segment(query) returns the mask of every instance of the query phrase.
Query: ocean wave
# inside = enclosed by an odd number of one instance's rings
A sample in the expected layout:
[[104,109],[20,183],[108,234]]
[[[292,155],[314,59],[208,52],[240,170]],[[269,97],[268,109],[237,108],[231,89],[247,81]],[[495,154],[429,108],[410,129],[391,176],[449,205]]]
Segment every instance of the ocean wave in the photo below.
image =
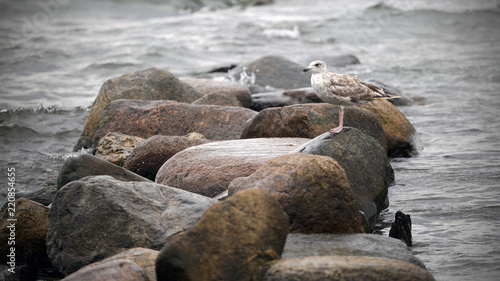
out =
[[474,1],[466,0],[445,0],[443,1],[427,0],[403,1],[395,0],[386,0],[371,7],[378,8],[386,7],[399,10],[404,12],[421,11],[435,11],[449,13],[461,13],[475,11],[487,11],[494,10],[499,11],[500,7],[500,0],[494,0]]

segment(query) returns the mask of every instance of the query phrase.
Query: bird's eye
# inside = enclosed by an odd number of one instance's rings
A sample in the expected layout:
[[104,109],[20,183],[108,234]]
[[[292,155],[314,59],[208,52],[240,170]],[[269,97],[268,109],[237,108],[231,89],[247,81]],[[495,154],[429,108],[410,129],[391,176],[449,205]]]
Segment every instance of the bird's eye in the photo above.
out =
[[318,67],[320,66],[320,63],[316,63],[315,66]]

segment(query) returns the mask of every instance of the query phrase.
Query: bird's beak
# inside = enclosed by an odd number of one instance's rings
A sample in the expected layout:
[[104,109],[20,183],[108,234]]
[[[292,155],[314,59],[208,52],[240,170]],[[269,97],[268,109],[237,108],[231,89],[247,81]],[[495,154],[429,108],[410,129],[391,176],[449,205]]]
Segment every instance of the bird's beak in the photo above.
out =
[[303,72],[307,72],[312,69],[309,68],[305,68],[301,71]]

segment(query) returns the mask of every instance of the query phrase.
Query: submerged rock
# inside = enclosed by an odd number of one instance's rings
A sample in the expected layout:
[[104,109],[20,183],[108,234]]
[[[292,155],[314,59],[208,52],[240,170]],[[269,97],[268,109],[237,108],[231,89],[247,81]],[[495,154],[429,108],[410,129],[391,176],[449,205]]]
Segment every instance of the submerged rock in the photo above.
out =
[[119,166],[123,166],[125,161],[134,148],[145,140],[142,138],[112,132],[107,134],[101,139],[97,145],[95,152],[95,156],[105,160]]
[[365,214],[368,219],[369,225],[368,229],[371,231],[380,212],[388,206],[387,199],[388,187],[394,180],[394,176],[392,168],[384,150],[374,139],[364,134],[356,128],[345,127],[339,134],[326,133],[316,138],[294,151],[299,152],[328,156],[336,160],[343,168],[348,178],[360,210]]
[[87,265],[118,253],[130,248],[141,247],[159,250],[171,235],[187,229],[195,224],[206,210],[216,201],[212,199],[178,189],[149,182],[121,182],[109,176],[94,176],[71,182],[59,190],[48,215],[47,253],[54,267],[60,272],[67,275]]
[[251,280],[252,275],[259,267],[268,262],[279,258],[282,252],[288,230],[288,218],[275,199],[266,192],[256,189],[251,189],[239,193],[211,207],[196,225],[189,230],[172,237],[161,250],[156,263],[156,271],[158,280],[195,280],[199,281],[210,280]]
[[301,74],[304,67],[283,57],[277,56],[265,56],[251,62],[244,64],[233,69],[227,74],[234,79],[239,81],[242,76],[254,77],[255,81],[251,81],[258,85],[264,87],[268,86],[279,89],[292,89],[310,86],[310,76]]
[[293,258],[288,258],[279,260],[269,264],[265,267],[261,268],[260,273],[254,276],[254,280],[278,281],[293,280],[306,280],[310,281],[321,280],[383,280],[420,281],[431,281],[436,279],[426,270],[415,265],[397,260],[377,257],[353,256],[311,256],[313,257]]
[[312,155],[300,153],[296,153],[273,158],[262,165],[250,176],[233,180],[230,185],[228,191],[230,196],[247,189],[260,189],[266,191],[276,198],[290,219],[290,232],[311,233],[360,233],[364,232],[363,222],[347,177],[345,171],[336,161],[329,157]]
[[178,153],[168,160],[160,169],[157,174],[155,181],[158,183],[182,189],[207,196],[213,197],[226,190],[233,179],[238,177],[247,176],[253,173],[258,167],[271,158],[289,153],[291,150],[308,141],[308,139],[292,138],[271,138],[267,139],[258,139],[236,140],[209,143],[189,148]]
[[192,87],[181,81],[169,72],[155,68],[147,69],[127,74],[107,80],[102,86],[91,108],[83,131],[73,151],[77,151],[83,148],[88,148],[92,147],[92,141],[94,132],[98,123],[98,119],[100,114],[109,103],[115,100],[122,99],[151,100],[168,100],[191,103],[204,95],[197,91]]
[[393,238],[399,239],[404,242],[409,246],[412,246],[412,226],[411,219],[410,215],[407,215],[400,211],[397,211],[395,215],[395,219],[393,223],[392,221],[391,227],[389,232],[389,236]]
[[256,112],[252,110],[240,107],[217,106],[211,105],[197,105],[167,101],[149,101],[127,100],[119,100],[111,103],[104,109],[99,118],[99,123],[94,135],[93,143],[97,143],[103,136],[110,132],[119,132],[125,134],[147,138],[156,135],[176,135],[180,136],[195,132],[202,134],[208,139],[217,140],[237,139],[241,135],[241,131],[244,123],[250,118],[254,116]]
[[207,143],[211,141],[201,138],[195,138],[183,136],[165,136],[157,135],[149,138],[136,147],[128,157],[123,166],[124,168],[151,180],[154,181],[158,171],[165,162],[177,153],[189,147]]

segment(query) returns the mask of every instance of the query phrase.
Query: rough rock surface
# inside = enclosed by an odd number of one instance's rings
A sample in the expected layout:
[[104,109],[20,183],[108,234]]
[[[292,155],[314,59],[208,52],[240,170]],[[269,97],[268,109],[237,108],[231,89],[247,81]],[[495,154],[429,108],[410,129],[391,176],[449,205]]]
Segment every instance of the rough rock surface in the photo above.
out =
[[417,153],[422,149],[422,145],[418,135],[414,127],[403,114],[393,104],[386,100],[375,100],[375,101],[362,105],[361,107],[374,113],[379,119],[385,134],[387,142],[388,157],[409,157]]
[[234,96],[228,96],[221,93],[210,93],[193,102],[193,103],[190,104],[197,105],[213,105],[226,106],[230,106],[241,107],[242,106],[239,100]]
[[303,66],[280,56],[266,56],[234,68],[228,74],[236,80],[240,80],[242,73],[246,72],[244,75],[250,76],[255,75],[255,84],[259,85],[263,87],[269,86],[280,89],[292,89],[304,87],[309,87],[311,84],[309,75],[303,75],[302,72]]
[[71,157],[65,160],[62,167],[61,167],[57,181],[57,189],[59,189],[69,182],[89,176],[104,175],[112,176],[112,177],[121,181],[143,181],[150,182],[149,180],[125,169],[95,156],[88,154],[82,154],[77,157]]
[[247,120],[255,115],[255,111],[246,108],[209,105],[195,105],[170,101],[149,101],[127,100],[119,100],[111,103],[104,109],[99,118],[99,122],[94,135],[93,143],[97,143],[100,139],[109,132],[119,132],[125,134],[147,138],[156,135],[185,135],[193,132],[197,132],[203,135],[208,139],[215,140],[237,139],[241,134],[242,127]]
[[253,139],[216,142],[209,143],[189,148],[178,153],[168,160],[159,170],[156,177],[155,182],[189,191],[211,197],[213,197],[226,190],[232,180],[237,177],[247,176],[253,173],[261,164],[274,157],[288,153],[295,148],[308,141],[308,139],[292,138],[271,138],[269,139]]
[[172,237],[161,250],[156,263],[157,280],[196,280],[200,281],[209,280],[251,280],[253,272],[265,263],[279,258],[282,252],[288,230],[288,218],[275,199],[266,192],[256,189],[241,192],[211,207],[194,227],[187,231]]
[[157,135],[149,138],[135,148],[127,158],[123,166],[124,168],[151,180],[154,181],[158,171],[163,164],[175,154],[189,147],[203,144],[211,142],[203,138],[196,138],[181,136],[165,136]]
[[[5,264],[11,259],[6,255],[11,255],[10,248],[15,247],[15,255],[14,259],[16,264],[23,262],[27,253],[31,252],[32,255],[39,256],[46,256],[45,240],[47,233],[47,217],[49,208],[36,202],[28,200],[24,198],[20,198],[15,201],[15,205],[7,205],[0,219],[0,250],[0,263]],[[8,244],[9,241],[14,241],[16,244]],[[17,221],[8,221],[8,219],[14,219]],[[12,232],[15,236],[10,236]]]
[[[248,121],[244,126],[241,138],[288,137],[294,137],[313,138],[326,132],[332,128],[338,125],[338,106],[323,103],[317,104],[301,104],[277,108],[268,108],[260,112]],[[344,126],[354,127],[373,138],[385,149],[386,147],[386,138],[382,127],[377,117],[372,113],[367,110],[356,107],[348,107],[345,109]]]
[[159,250],[170,236],[194,225],[215,200],[181,190],[148,182],[121,182],[109,176],[96,176],[84,178],[70,183],[59,190],[48,215],[47,253],[52,263],[59,272],[67,275],[89,264],[121,252],[126,249],[137,247],[142,247]]
[[124,259],[115,260],[95,263],[85,267],[65,277],[62,281],[93,281],[97,280],[116,281],[147,281],[149,280],[142,268],[132,261]]
[[369,229],[373,227],[380,212],[387,207],[387,201],[388,187],[394,180],[394,176],[392,168],[384,150],[376,141],[355,128],[348,128],[344,127],[344,130],[338,134],[326,133],[314,139],[310,142],[295,150],[297,152],[328,156],[334,159],[344,168],[350,183],[360,210],[368,217]]
[[238,100],[241,106],[248,108],[250,108],[252,98],[249,91],[248,87],[238,83],[226,80],[218,80],[198,78],[180,78],[180,80],[191,86],[206,96],[213,94],[219,94],[226,97],[231,100],[234,96]]
[[104,262],[122,259],[129,260],[135,263],[140,266],[146,275],[149,281],[156,281],[155,262],[157,258],[159,251],[154,250],[145,248],[137,247],[139,248],[132,248],[112,256],[102,261]]
[[273,158],[265,163],[251,175],[245,178],[238,178],[232,181],[228,190],[230,196],[247,189],[257,188],[268,192],[276,198],[290,219],[290,232],[311,233],[364,233],[364,226],[348,179],[344,170],[336,161],[329,157],[299,153],[294,153]]
[[83,148],[87,148],[92,147],[92,139],[98,120],[98,118],[103,109],[111,102],[115,100],[122,99],[153,100],[171,100],[181,102],[193,102],[204,95],[197,91],[192,87],[181,81],[169,72],[155,68],[147,69],[127,74],[107,80],[102,86],[90,110],[85,127],[73,151],[77,151]]
[[370,256],[394,259],[414,264],[425,269],[425,266],[408,248],[404,243],[395,239],[385,236],[373,234],[344,234],[340,235],[334,234],[309,234],[291,233],[287,236],[287,241],[281,258],[318,256],[344,255],[345,256]]
[[396,260],[376,257],[352,256],[313,256],[311,257],[282,259],[272,263],[267,271],[261,267],[261,274],[253,280],[279,281],[292,280],[306,280],[310,281],[321,280],[343,281],[344,280],[389,280],[412,281],[430,281],[435,280],[429,272],[422,268],[412,264]]
[[137,137],[126,135],[118,133],[109,133],[102,137],[96,147],[95,156],[105,160],[119,166],[123,166],[124,163],[128,156],[133,150],[137,146],[145,139]]

